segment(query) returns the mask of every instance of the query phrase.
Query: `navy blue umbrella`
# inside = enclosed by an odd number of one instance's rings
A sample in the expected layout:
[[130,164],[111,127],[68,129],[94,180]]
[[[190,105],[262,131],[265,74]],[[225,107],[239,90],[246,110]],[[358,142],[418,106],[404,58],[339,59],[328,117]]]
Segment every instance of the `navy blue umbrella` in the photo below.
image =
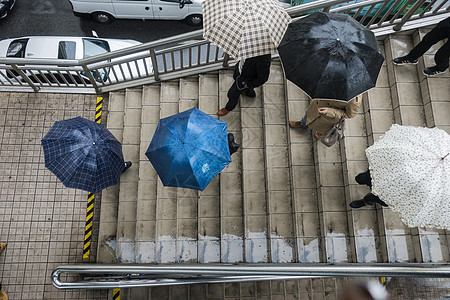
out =
[[225,167],[231,162],[230,152],[229,152],[227,136],[227,124],[202,112],[196,108],[193,108],[183,112],[160,120],[158,126],[151,142],[146,152],[148,158],[157,172],[162,182],[166,186],[180,187],[203,190],[214,177]]
[[57,176],[65,186],[79,189],[94,193],[110,186],[117,184],[120,176],[124,167],[124,162],[121,144],[109,131],[105,126],[86,119],[81,117],[77,117],[71,119],[55,122],[49,131],[41,141],[43,147],[45,160],[45,166]]

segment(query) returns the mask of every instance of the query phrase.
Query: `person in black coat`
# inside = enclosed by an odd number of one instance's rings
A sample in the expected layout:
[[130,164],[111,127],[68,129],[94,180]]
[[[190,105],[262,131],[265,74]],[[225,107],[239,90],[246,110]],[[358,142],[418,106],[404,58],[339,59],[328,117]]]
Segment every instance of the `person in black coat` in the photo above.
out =
[[224,108],[220,109],[217,113],[218,116],[224,116],[235,108],[239,100],[240,94],[245,92],[248,97],[257,97],[254,88],[262,85],[268,80],[270,72],[271,54],[268,54],[250,58],[240,61],[236,64],[233,76],[234,80],[235,80],[233,84],[230,88],[227,94],[229,100]]
[[450,16],[437,24],[437,26],[424,36],[423,40],[415,47],[405,56],[399,57],[394,59],[393,63],[397,65],[408,64],[418,64],[418,58],[422,55],[435,44],[444,39],[448,39],[444,45],[437,51],[434,58],[436,65],[434,66],[428,67],[423,70],[423,74],[431,76],[436,75],[444,73],[449,66],[450,48]]

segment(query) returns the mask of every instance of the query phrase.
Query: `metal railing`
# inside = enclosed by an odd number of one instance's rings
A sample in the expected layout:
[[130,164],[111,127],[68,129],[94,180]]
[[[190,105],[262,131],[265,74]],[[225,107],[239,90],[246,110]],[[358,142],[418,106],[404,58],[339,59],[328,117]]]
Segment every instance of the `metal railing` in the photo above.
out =
[[[230,58],[220,49],[213,44],[203,39],[203,30],[195,31],[132,47],[78,60],[6,58],[0,58],[0,91],[35,92],[92,93],[102,93],[140,85],[218,70],[228,65]],[[449,0],[432,0],[428,2],[424,0],[416,0],[412,6],[403,0],[371,0],[340,7],[335,7],[349,0],[320,0],[292,7],[286,10],[295,20],[316,11],[325,11],[348,14],[372,30],[378,36],[387,34],[397,31],[435,24],[448,15],[450,11]],[[404,26],[409,23],[413,26]]]
[[[78,60],[6,58],[0,58],[0,91],[31,92],[88,93],[101,93],[167,80],[218,70],[229,65],[230,59],[221,49],[203,39],[202,30],[191,32],[136,46]],[[372,0],[362,2],[346,6],[335,7],[349,0],[321,0],[288,8],[287,12],[295,19],[303,17],[315,11],[325,11],[348,14],[372,30],[378,36],[385,35],[396,31],[415,28],[435,24],[450,14],[449,0],[432,0],[428,2],[424,0],[416,0],[412,6],[404,4],[404,0]]]
[[[261,264],[165,264],[155,265],[110,265],[90,264],[61,266],[54,270],[52,274],[52,284],[59,289],[91,289],[124,288],[151,286],[193,284],[200,283],[235,282],[269,280],[279,280],[326,277],[376,277],[387,276],[391,277],[404,276],[442,278],[450,278],[450,265],[444,264],[417,264],[412,263],[404,264],[347,264],[337,265],[315,264],[297,264],[293,263],[281,264],[271,264],[263,263]],[[73,280],[65,282],[61,281],[61,276]]]

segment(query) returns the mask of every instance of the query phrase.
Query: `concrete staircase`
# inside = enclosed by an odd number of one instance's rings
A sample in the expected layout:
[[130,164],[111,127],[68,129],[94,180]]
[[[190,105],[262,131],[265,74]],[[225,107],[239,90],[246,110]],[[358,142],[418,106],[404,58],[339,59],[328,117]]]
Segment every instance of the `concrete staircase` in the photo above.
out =
[[[363,108],[356,117],[347,121],[345,139],[329,148],[313,140],[311,131],[289,129],[288,120],[300,119],[309,103],[308,97],[297,87],[285,79],[280,62],[273,59],[269,81],[257,90],[257,98],[242,97],[238,107],[223,119],[242,147],[232,157],[232,163],[217,176],[203,192],[178,188],[164,187],[144,154],[160,119],[194,107],[212,115],[227,102],[226,93],[232,82],[232,69],[111,93],[106,125],[123,144],[125,158],[134,164],[121,178],[120,184],[103,191],[99,235],[98,263],[172,263],[195,262],[203,263],[316,262],[328,263],[347,262],[449,262],[450,238],[447,231],[406,227],[389,208],[369,207],[353,210],[347,204],[361,198],[370,190],[356,183],[354,177],[368,167],[364,151],[394,123],[419,126],[439,127],[450,133],[450,72],[434,77],[424,77],[422,67],[431,65],[435,47],[421,59],[418,66],[394,66],[392,58],[406,54],[426,32],[422,29],[413,33],[392,35],[379,42],[386,59],[375,87],[363,95]],[[169,299],[197,299],[247,296],[262,299],[279,295],[320,299],[334,299],[346,279],[322,279],[144,288],[124,290],[121,296],[130,299],[150,299],[163,297]]]

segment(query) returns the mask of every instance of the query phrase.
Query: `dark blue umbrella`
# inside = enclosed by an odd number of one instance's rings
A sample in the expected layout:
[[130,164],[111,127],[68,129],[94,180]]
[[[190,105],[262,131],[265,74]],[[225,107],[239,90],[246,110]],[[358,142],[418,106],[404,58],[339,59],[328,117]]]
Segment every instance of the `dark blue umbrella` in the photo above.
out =
[[120,176],[124,167],[124,163],[121,144],[109,131],[105,126],[86,119],[81,117],[77,117],[71,119],[55,122],[49,131],[41,141],[43,147],[45,160],[45,166],[57,176],[66,187],[81,189],[90,192],[94,193],[110,186],[117,184]]
[[182,187],[200,190],[203,190],[208,184],[222,169],[228,165],[231,161],[227,138],[227,124],[202,112],[196,108],[193,108],[183,112],[160,120],[158,126],[151,142],[146,152],[148,158],[157,172],[164,186]]

